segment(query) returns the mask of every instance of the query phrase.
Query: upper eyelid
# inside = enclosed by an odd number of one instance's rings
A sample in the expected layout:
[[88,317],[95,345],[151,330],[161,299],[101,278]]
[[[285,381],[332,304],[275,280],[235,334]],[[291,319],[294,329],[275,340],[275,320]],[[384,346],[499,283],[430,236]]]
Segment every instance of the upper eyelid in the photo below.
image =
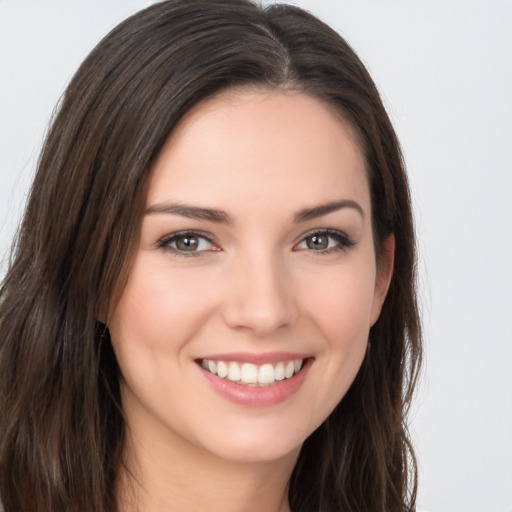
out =
[[169,251],[173,252],[177,255],[181,255],[189,257],[194,255],[198,256],[205,252],[209,252],[208,250],[192,251],[188,252],[179,250],[179,249],[169,246],[175,239],[189,235],[190,236],[195,236],[203,239],[218,249],[219,245],[211,234],[195,230],[182,230],[180,231],[170,233],[159,238],[154,245],[156,249]]
[[[310,236],[317,234],[325,235],[333,239],[340,244],[340,248],[348,249],[356,244],[354,238],[344,231],[342,230],[331,228],[322,228],[310,230],[302,235],[295,243],[293,247],[297,247],[297,245],[301,244]],[[317,251],[319,254],[323,251]],[[329,251],[329,249],[326,249],[325,252]],[[338,239],[336,241],[336,234]]]
[[159,238],[158,242],[171,240],[178,237],[183,236],[190,235],[199,237],[203,238],[207,240],[211,243],[215,243],[216,238],[210,233],[196,230],[182,230],[170,233],[169,233]]
[[[169,233],[159,238],[155,245],[160,247],[162,243],[167,243],[180,236],[193,235],[204,239],[213,245],[220,246],[215,236],[211,233],[199,230],[192,230],[182,230]],[[323,234],[328,236],[332,236],[337,234],[346,239],[347,243],[353,244],[354,242],[353,238],[343,230],[332,228],[313,228],[302,234],[297,238],[293,245],[295,246],[303,241],[308,237],[315,234]]]
[[307,231],[299,236],[297,240],[297,243],[312,235],[317,234],[322,234],[333,235],[337,234],[347,238],[348,239],[352,240],[351,236],[343,230],[332,228],[316,228]]

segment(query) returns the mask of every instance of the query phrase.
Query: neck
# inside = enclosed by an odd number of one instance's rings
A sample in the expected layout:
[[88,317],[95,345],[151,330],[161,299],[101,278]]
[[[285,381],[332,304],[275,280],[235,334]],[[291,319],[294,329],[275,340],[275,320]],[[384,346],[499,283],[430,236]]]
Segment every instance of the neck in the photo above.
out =
[[168,439],[164,442],[154,438],[142,438],[129,431],[125,449],[124,466],[121,470],[118,482],[117,493],[120,512],[175,512],[186,510],[192,512],[251,512],[262,510],[269,512],[290,512],[287,493],[289,480],[300,449],[278,460],[252,462],[221,459],[181,439]]

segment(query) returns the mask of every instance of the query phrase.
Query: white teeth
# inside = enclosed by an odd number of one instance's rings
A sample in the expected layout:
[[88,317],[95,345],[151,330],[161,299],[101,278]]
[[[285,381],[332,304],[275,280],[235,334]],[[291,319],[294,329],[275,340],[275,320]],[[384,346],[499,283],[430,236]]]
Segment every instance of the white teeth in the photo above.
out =
[[285,377],[285,378],[289,378],[294,374],[295,368],[294,363],[295,362],[291,361],[286,364],[284,373]]
[[229,369],[226,363],[222,361],[218,361],[217,364],[217,375],[222,378],[224,378],[228,376]]
[[240,379],[243,383],[248,384],[254,384],[258,382],[258,369],[256,365],[248,363],[244,363],[241,368],[241,374]]
[[267,363],[260,366],[250,363],[246,363],[240,364],[236,362],[232,362],[216,361],[203,359],[200,364],[204,369],[221,378],[227,378],[228,380],[242,384],[251,385],[257,384],[262,385],[267,385],[290,378],[301,370],[304,361],[300,359],[284,362],[279,362],[275,365]]
[[261,384],[268,384],[274,382],[275,378],[275,376],[274,367],[270,364],[264,364],[259,368],[258,375],[258,382]]
[[210,372],[210,373],[215,374],[217,373],[216,366],[216,365],[215,361],[210,361],[212,360],[208,361],[208,368]]
[[240,379],[241,374],[240,367],[237,363],[233,362],[232,361],[229,365],[228,375],[227,376],[228,380],[233,381],[239,381]]
[[284,363],[280,362],[276,365],[276,366],[274,370],[274,379],[279,381],[284,379],[285,377],[285,370]]

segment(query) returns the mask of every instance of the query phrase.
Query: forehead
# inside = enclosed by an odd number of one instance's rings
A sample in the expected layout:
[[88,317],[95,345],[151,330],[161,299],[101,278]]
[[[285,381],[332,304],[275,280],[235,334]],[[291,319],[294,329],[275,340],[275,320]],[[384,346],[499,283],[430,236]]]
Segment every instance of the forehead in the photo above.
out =
[[369,211],[369,194],[364,157],[351,127],[326,105],[315,99],[302,93],[291,91],[261,91],[253,90],[224,92],[198,105],[183,118],[167,140],[152,170],[147,203],[152,204],[167,201],[178,201],[225,207],[231,203],[248,209],[272,207],[276,205],[301,208],[310,204],[348,198],[357,200]]

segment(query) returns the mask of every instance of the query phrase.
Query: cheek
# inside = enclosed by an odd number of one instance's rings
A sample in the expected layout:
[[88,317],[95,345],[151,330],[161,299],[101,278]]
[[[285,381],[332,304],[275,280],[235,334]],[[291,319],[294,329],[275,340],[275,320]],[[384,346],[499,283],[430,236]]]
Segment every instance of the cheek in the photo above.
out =
[[302,296],[305,311],[309,311],[309,317],[312,321],[312,336],[318,336],[322,341],[317,357],[321,373],[318,377],[317,389],[326,390],[323,400],[318,405],[317,418],[323,421],[340,401],[348,390],[356,376],[366,353],[373,298],[374,274],[371,265],[358,267],[351,266],[350,270],[341,268],[336,273],[332,270],[324,276],[317,274],[316,279],[304,285]]
[[148,349],[176,350],[188,340],[201,325],[203,317],[208,314],[212,301],[206,292],[210,288],[201,286],[202,278],[190,280],[190,273],[174,271],[171,276],[168,265],[151,262],[151,257],[142,255],[134,264],[126,287],[117,306],[110,324],[111,334],[118,344],[137,346]]
[[304,309],[308,310],[311,316],[329,341],[334,344],[343,344],[357,341],[362,336],[366,339],[370,325],[373,300],[374,278],[374,273],[371,266],[359,268],[340,268],[337,272],[332,271],[323,273],[319,272],[314,278],[302,283],[300,293]]

